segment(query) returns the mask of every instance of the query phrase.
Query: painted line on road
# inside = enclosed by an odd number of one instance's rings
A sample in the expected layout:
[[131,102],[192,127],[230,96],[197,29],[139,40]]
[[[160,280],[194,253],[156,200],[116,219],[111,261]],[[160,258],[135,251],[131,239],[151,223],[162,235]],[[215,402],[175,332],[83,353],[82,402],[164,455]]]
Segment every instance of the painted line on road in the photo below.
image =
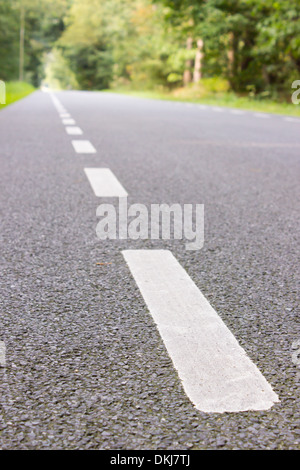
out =
[[170,251],[164,250],[127,250],[122,252],[132,274],[153,317],[170,356],[182,382],[186,394],[198,410],[205,412],[214,412],[218,413],[247,411],[252,410],[267,410],[275,403],[279,401],[278,397],[256,366],[246,354],[233,335]]
[[59,114],[60,113],[66,113],[66,110],[59,100],[53,93],[49,93],[50,95],[50,97],[55,107]]
[[71,115],[68,113],[60,113],[60,117],[63,118],[71,118]]
[[77,154],[78,153],[87,154],[96,153],[96,150],[89,140],[74,140],[73,139],[72,144]]
[[107,168],[85,168],[84,170],[87,177],[94,192],[97,197],[127,197],[128,194],[111,170]]
[[66,129],[67,134],[72,135],[82,135],[83,133],[83,132],[79,127],[73,126],[68,127],[64,128]]
[[245,113],[244,111],[238,110],[232,109],[234,110],[230,110],[231,115],[232,114],[239,115],[244,115]]
[[284,121],[291,122],[295,122],[300,123],[300,119],[289,117],[284,117]]
[[254,113],[253,115],[258,118],[270,118],[270,115],[261,113]]
[[62,119],[62,123],[65,125],[75,125],[76,123],[74,119]]
[[4,342],[2,341],[0,341],[0,367],[5,367],[6,365],[6,347]]

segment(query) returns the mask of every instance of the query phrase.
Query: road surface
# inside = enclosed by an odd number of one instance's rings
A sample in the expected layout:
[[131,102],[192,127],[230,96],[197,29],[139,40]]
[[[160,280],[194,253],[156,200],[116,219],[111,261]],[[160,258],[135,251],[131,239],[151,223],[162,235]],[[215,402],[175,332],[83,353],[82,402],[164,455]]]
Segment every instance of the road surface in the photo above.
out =
[[[0,449],[299,449],[299,417],[300,337],[297,307],[299,280],[299,187],[300,119],[214,107],[141,99],[109,93],[73,92],[44,93],[40,91],[0,111],[1,165],[0,181],[1,235],[0,398],[1,406]],[[95,231],[99,220],[96,211],[100,204],[118,204],[117,196],[128,197],[129,204],[204,204],[205,234],[203,248],[187,251],[184,240],[118,239],[99,240]],[[211,314],[219,327],[215,336],[207,320]],[[106,174],[91,173],[89,169],[106,169]],[[232,363],[228,362],[228,347],[233,349]]]

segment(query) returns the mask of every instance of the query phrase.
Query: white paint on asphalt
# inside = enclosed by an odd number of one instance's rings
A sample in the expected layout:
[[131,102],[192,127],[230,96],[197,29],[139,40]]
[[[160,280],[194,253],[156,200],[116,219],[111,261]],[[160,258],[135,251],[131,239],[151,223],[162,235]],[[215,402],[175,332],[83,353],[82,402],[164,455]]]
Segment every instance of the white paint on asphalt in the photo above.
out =
[[240,110],[234,109],[229,111],[232,112],[230,113],[237,115],[244,115],[245,113],[245,112]]
[[6,350],[5,343],[2,341],[0,341],[0,367],[5,367],[6,365]]
[[65,127],[67,133],[70,135],[81,135],[83,134],[82,130],[78,127],[75,126]]
[[238,412],[252,410],[266,410],[279,400],[277,395],[255,365],[246,354],[233,335],[185,271],[170,252],[166,250],[127,250],[122,253],[152,315],[171,358],[181,380],[186,393],[198,410],[205,412]]
[[127,197],[128,194],[111,170],[107,168],[85,168],[84,170],[94,192],[97,197]]
[[74,119],[63,119],[62,122],[64,125],[74,125],[76,124]]
[[89,140],[74,140],[73,139],[72,144],[74,148],[77,153],[87,154],[96,153],[96,150]]
[[63,118],[69,118],[72,116],[68,113],[60,113],[60,117]]
[[270,115],[262,113],[254,113],[254,116],[258,118],[270,118]]
[[52,101],[55,107],[59,114],[60,113],[65,113],[66,111],[64,107],[59,100],[54,94],[50,92],[50,94],[49,92]]
[[288,122],[295,122],[300,123],[300,119],[289,117],[285,117],[284,120]]

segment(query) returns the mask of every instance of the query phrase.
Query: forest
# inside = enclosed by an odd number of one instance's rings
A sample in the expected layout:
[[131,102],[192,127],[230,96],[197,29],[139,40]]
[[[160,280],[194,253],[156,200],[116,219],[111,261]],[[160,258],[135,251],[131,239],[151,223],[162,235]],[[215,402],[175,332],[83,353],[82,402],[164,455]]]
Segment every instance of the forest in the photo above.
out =
[[175,90],[186,89],[203,84],[216,91],[230,91],[243,95],[286,101],[290,99],[292,82],[300,78],[300,0],[70,0],[0,0],[0,79],[6,81],[22,80],[38,88],[42,83],[62,89],[74,89],[95,90],[126,88],[138,90]]

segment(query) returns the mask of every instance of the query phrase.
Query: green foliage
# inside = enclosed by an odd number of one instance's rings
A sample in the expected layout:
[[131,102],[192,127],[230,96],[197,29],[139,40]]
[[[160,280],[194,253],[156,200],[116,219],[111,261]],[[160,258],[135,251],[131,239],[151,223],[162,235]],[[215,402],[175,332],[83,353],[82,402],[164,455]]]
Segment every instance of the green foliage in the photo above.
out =
[[20,0],[24,7],[25,11],[25,76],[34,86],[38,86],[43,78],[44,72],[43,61],[43,57],[46,52],[50,52],[55,42],[60,36],[64,28],[63,18],[67,10],[69,2],[68,0]]
[[112,49],[109,43],[109,38],[106,32],[106,24],[107,18],[105,14],[105,10],[106,4],[97,0],[87,0],[84,3],[80,0],[74,0],[69,11],[66,21],[67,28],[60,39],[59,44],[63,51],[68,61],[69,66],[75,75],[78,83],[81,88],[89,90],[107,88],[112,80],[113,70],[113,56]]
[[203,78],[200,82],[196,84],[192,83],[184,87],[176,88],[170,95],[183,100],[188,100],[209,99],[213,97],[217,99],[223,99],[225,95],[229,95],[230,87],[228,80],[220,77],[211,77],[209,78]]
[[203,40],[205,57],[203,65],[203,72],[205,76],[221,75],[229,80],[232,89],[241,92],[247,92],[250,86],[253,94],[261,96],[264,94],[289,97],[291,84],[294,79],[299,78],[300,72],[300,0],[263,0],[153,0],[159,4],[166,6],[165,21],[174,28],[181,29],[183,36],[191,35],[195,39],[200,36]]
[[213,77],[209,78],[203,78],[199,84],[199,86],[201,86],[209,93],[224,93],[228,91],[230,87],[229,83],[226,79],[219,77]]
[[43,82],[49,87],[53,89],[76,89],[80,88],[78,83],[76,77],[75,73],[71,70],[68,62],[61,50],[57,48],[53,48],[53,50],[49,53],[45,54],[44,59],[44,78]]
[[290,100],[292,82],[300,77],[300,0],[106,0],[0,0],[0,79],[8,80],[18,77],[19,55],[20,12],[23,5],[25,13],[25,78],[37,86],[43,79],[45,73],[58,87],[67,88],[101,89],[123,85],[137,89],[173,89],[189,83],[194,76],[197,82],[196,55],[199,63],[199,39],[203,41],[201,64],[202,89],[206,79],[211,79],[212,84],[217,76],[229,84],[231,90],[254,99],[272,98]]
[[167,79],[169,83],[175,83],[177,84],[181,82],[182,80],[182,75],[177,73],[176,73],[173,72],[168,75]]
[[68,58],[70,66],[76,77],[80,88],[88,90],[99,89],[105,89],[109,87],[111,81],[113,64],[111,53],[105,49],[105,45],[100,43],[89,46],[78,45],[77,47],[70,48],[65,51]]
[[6,103],[7,104],[3,105],[0,104],[0,109],[18,100],[23,98],[33,92],[35,89],[33,86],[27,83],[18,81],[16,82],[7,82],[6,85]]
[[122,88],[113,91],[119,93],[126,94],[135,97],[153,99],[196,103],[233,108],[237,108],[260,112],[272,113],[300,117],[300,108],[289,102],[279,103],[273,100],[267,99],[260,100],[250,98],[247,96],[240,96],[233,92],[207,94],[206,96],[198,96],[198,86],[189,86],[179,89],[171,91],[139,91]]
[[1,0],[0,5],[0,79],[5,80],[10,80],[17,77],[18,71],[18,49],[19,45],[18,36],[18,13],[11,0]]
[[173,47],[166,43],[164,22],[159,17],[150,0],[133,0],[129,2],[122,0],[86,0],[83,4],[82,0],[74,0],[66,21],[67,27],[59,42],[69,60],[70,65],[82,87],[89,89],[105,88],[121,81],[131,83],[136,87],[151,87],[167,82],[168,71],[165,66],[169,55],[168,48]]
[[64,27],[63,18],[67,10],[69,4],[69,0],[0,0],[0,79],[9,80],[18,78],[19,72],[20,37],[21,19],[21,11],[24,10],[24,64],[25,78],[36,86],[40,83],[43,75],[43,56],[45,52],[49,52],[61,34]]

